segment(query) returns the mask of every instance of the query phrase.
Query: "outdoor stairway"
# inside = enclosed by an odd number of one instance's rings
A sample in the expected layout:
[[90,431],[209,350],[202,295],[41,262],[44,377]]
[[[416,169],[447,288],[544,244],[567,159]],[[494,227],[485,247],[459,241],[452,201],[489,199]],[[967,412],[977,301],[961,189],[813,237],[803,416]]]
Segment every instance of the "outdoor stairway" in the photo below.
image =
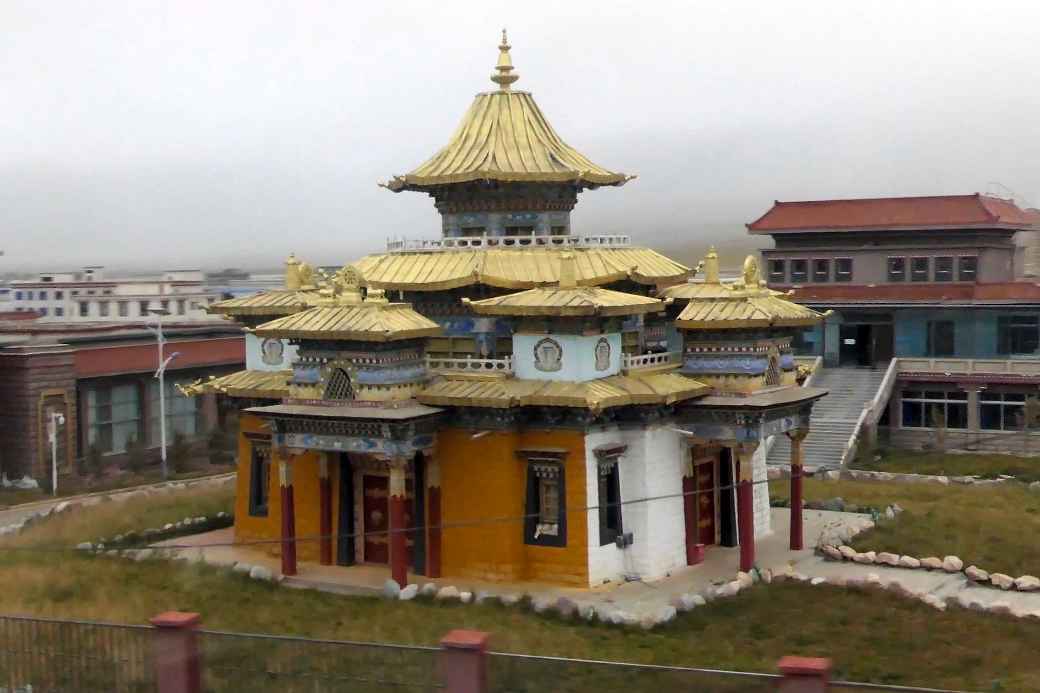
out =
[[[807,468],[838,468],[847,444],[854,430],[862,409],[872,401],[884,378],[886,368],[820,367],[810,385],[828,390],[828,394],[814,405],[810,420],[810,433],[802,443],[803,463]],[[790,442],[786,435],[777,435],[767,458],[768,464],[787,466],[790,462]]]

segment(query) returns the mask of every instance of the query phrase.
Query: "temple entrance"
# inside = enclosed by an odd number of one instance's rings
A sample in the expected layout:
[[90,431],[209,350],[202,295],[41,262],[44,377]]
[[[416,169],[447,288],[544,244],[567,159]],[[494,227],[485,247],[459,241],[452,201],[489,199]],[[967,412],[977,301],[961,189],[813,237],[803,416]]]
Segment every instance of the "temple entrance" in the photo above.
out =
[[[363,560],[368,563],[389,563],[390,546],[389,525],[389,477],[384,475],[376,475],[364,474],[362,478],[362,504],[364,533],[363,552]],[[414,503],[413,480],[407,478],[406,483],[404,527],[412,527],[414,523]],[[407,554],[407,563],[412,564],[415,543],[412,531],[408,532],[406,540]]]
[[840,328],[839,365],[846,366],[876,367],[891,360],[894,354],[894,332],[892,323],[872,323],[842,324]]
[[718,476],[719,498],[718,506],[719,528],[718,535],[720,545],[731,547],[738,545],[736,518],[736,502],[735,487],[737,479],[735,478],[732,449],[728,447],[723,447],[719,457]]
[[696,499],[695,503],[696,513],[697,539],[699,543],[706,545],[717,544],[718,489],[716,481],[717,475],[716,469],[718,462],[717,457],[711,457],[705,460],[694,460],[694,472]]
[[354,512],[354,475],[348,456],[343,453],[339,453],[339,467],[338,528],[336,554],[336,565],[347,566],[354,565],[356,561],[355,527]]

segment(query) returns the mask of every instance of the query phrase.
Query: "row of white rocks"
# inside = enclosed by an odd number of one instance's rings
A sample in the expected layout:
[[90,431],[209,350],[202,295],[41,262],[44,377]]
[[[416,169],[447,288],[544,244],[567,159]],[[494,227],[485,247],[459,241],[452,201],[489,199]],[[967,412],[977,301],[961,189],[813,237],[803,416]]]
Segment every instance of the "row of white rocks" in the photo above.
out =
[[206,516],[188,517],[175,523],[167,523],[161,528],[152,528],[146,529],[139,533],[132,533],[116,535],[111,541],[103,537],[94,542],[83,542],[77,545],[76,549],[83,551],[104,551],[106,544],[119,544],[132,534],[146,541],[194,527],[204,525],[216,521],[230,521],[231,514],[221,511],[211,518]]
[[835,578],[811,577],[798,573],[792,573],[788,578],[815,586],[826,585],[841,587],[854,587],[886,589],[903,597],[917,599],[940,611],[945,611],[952,604],[977,611],[1021,617],[1040,619],[1040,610],[1025,612],[1014,612],[1010,603],[1005,601],[984,602],[973,598],[967,591],[963,590],[944,599],[930,592],[914,590],[896,580],[884,583],[878,573],[868,573],[865,578],[855,577],[846,578],[842,577]]
[[487,591],[465,591],[451,585],[439,586],[435,583],[409,584],[402,589],[394,580],[386,580],[382,593],[389,599],[409,601],[421,596],[437,601],[467,604],[482,604],[496,601],[504,606],[511,607],[528,602],[532,610],[539,614],[550,614],[569,619],[580,619],[589,622],[598,621],[608,624],[626,626],[636,626],[649,629],[671,622],[681,612],[689,611],[716,599],[733,597],[757,582],[771,582],[774,576],[770,570],[760,571],[756,569],[748,573],[738,572],[733,580],[713,585],[700,592],[683,593],[673,598],[669,604],[661,605],[636,613],[606,602],[587,602],[566,596],[533,595],[512,593],[497,594]]
[[1026,592],[1040,591],[1040,578],[1030,575],[1024,575],[1016,578],[1000,573],[990,573],[973,565],[965,568],[962,559],[954,555],[948,555],[941,559],[937,557],[916,558],[908,555],[899,555],[888,552],[859,552],[847,545],[837,546],[824,544],[818,549],[826,558],[837,561],[850,561],[862,564],[875,564],[908,569],[940,570],[950,573],[963,573],[968,580],[981,585],[988,585],[1005,590],[1016,590]]

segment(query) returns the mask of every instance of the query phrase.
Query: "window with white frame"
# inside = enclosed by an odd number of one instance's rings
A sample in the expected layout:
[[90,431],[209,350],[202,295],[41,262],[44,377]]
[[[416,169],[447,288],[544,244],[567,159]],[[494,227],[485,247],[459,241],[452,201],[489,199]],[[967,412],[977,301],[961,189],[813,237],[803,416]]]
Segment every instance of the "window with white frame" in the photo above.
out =
[[979,424],[981,429],[990,430],[1019,431],[1023,429],[1025,410],[1025,395],[1020,393],[996,392],[986,390],[980,393],[979,416]]
[[96,446],[102,453],[117,453],[126,451],[128,442],[138,436],[141,417],[137,383],[114,385],[101,384],[89,387],[86,393],[86,403],[88,427],[88,445]]
[[786,282],[786,260],[782,259],[770,259],[768,264],[769,270],[769,281],[777,283],[782,283]]
[[837,282],[851,282],[853,275],[853,258],[835,258],[835,273],[834,280]]
[[804,259],[794,259],[790,261],[791,282],[795,283],[800,282],[804,282],[808,280],[808,260]]
[[902,390],[902,416],[901,420],[903,428],[933,428],[966,429],[968,425],[967,393],[962,391],[921,390]]

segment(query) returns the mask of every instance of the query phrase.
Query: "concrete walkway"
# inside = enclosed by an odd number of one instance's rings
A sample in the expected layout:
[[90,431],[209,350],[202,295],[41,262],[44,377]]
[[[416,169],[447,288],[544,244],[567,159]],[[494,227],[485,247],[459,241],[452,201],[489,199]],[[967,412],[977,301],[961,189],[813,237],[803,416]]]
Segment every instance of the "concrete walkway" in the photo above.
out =
[[[625,611],[637,618],[658,612],[683,594],[701,592],[712,585],[733,580],[739,568],[739,548],[709,547],[704,562],[696,566],[682,567],[661,580],[612,583],[585,589],[531,582],[515,583],[490,582],[447,577],[436,580],[438,586],[453,585],[461,591],[485,592],[495,595],[528,595],[537,603],[551,603],[560,597],[567,597],[577,605]],[[804,515],[805,550],[791,551],[788,547],[789,509],[773,507],[771,516],[774,533],[756,541],[756,562],[761,569],[769,568],[775,573],[786,572],[792,568],[804,572],[800,565],[813,559],[813,548],[820,534],[842,526],[856,532],[873,525],[868,515],[809,510]],[[335,593],[373,595],[380,594],[390,573],[385,565],[325,566],[301,561],[298,565],[298,575],[283,579],[286,586],[316,589]],[[225,544],[233,542],[233,530],[228,528],[158,543],[157,546],[198,547],[173,549],[173,553],[189,560],[201,560],[215,565],[232,566],[235,562],[266,567],[276,576],[280,571],[280,560],[257,547],[243,546],[204,546],[208,544]],[[421,585],[430,581],[420,576],[409,575],[409,581]]]

